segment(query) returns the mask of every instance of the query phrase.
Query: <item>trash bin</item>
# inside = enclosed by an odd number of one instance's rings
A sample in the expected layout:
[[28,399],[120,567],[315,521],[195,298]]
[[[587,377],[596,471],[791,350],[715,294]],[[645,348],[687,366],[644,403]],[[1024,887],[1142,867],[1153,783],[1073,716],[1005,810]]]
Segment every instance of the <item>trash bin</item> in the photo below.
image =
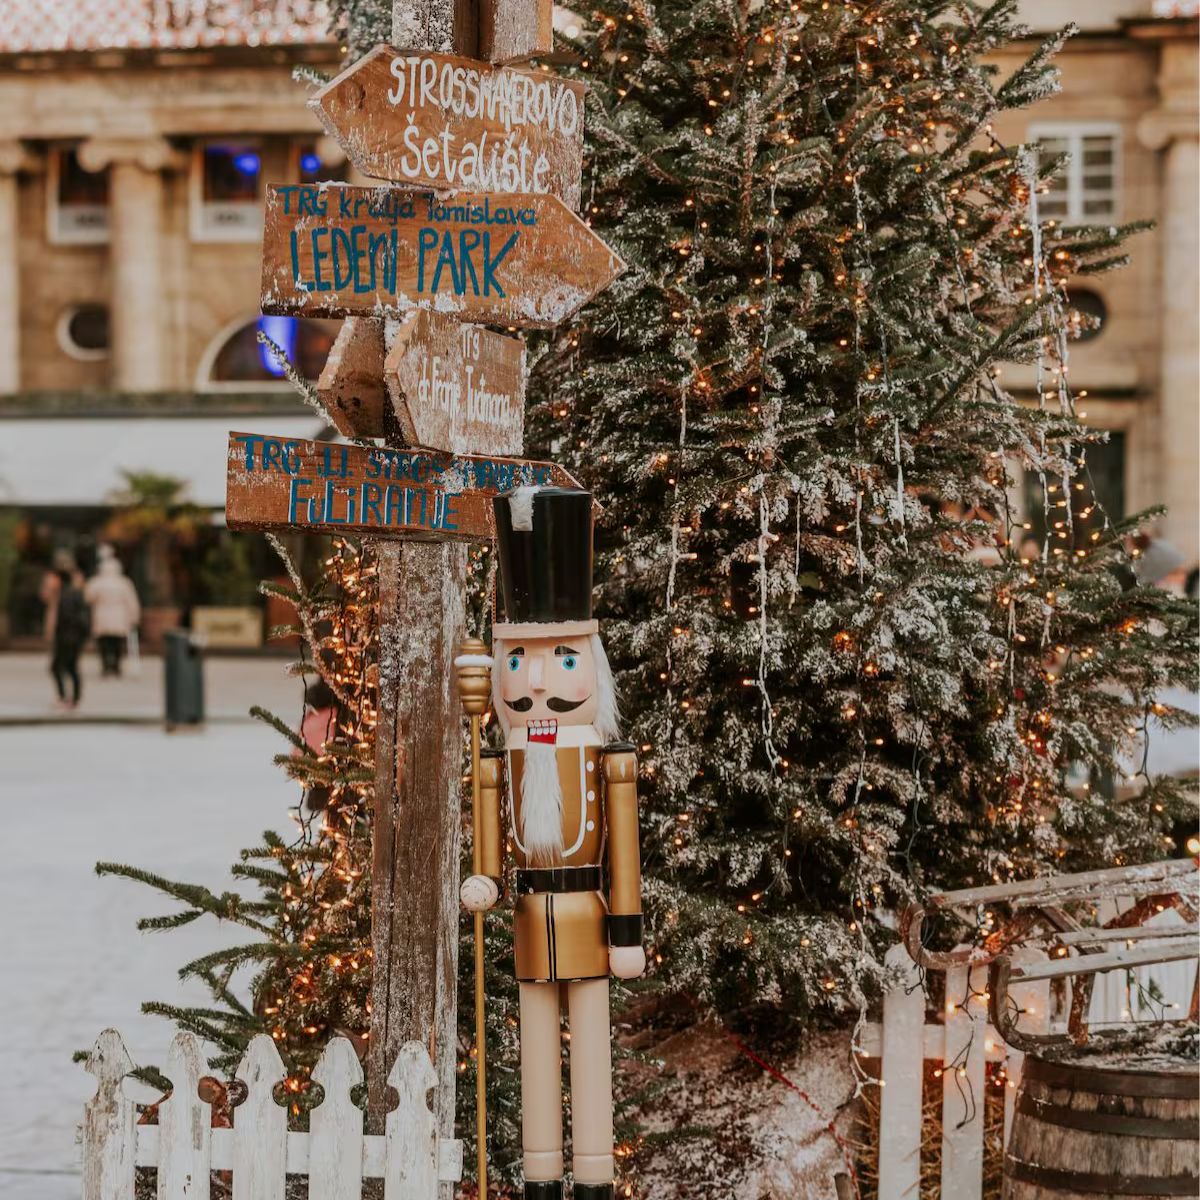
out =
[[204,719],[203,661],[201,643],[187,630],[173,629],[166,631],[164,640],[165,704],[165,721],[168,731],[180,726],[201,724]]

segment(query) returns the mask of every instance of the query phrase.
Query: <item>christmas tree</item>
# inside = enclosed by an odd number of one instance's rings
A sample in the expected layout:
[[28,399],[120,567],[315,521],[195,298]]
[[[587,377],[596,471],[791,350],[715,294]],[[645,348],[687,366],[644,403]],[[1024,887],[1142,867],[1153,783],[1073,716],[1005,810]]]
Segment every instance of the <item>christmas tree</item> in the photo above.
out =
[[[1120,266],[1129,229],[1071,229],[1037,219],[1037,196],[1055,166],[993,137],[991,121],[1056,90],[1052,39],[1009,79],[997,80],[985,57],[1015,35],[1014,4],[903,0],[735,3],[731,0],[628,0],[592,14],[592,33],[576,47],[591,89],[586,217],[632,269],[553,340],[535,370],[540,436],[603,500],[601,614],[642,768],[643,854],[659,983],[747,1028],[803,1027],[859,1011],[878,984],[897,908],[919,891],[1162,856],[1185,799],[1178,785],[1127,767],[1149,722],[1186,720],[1156,700],[1170,683],[1193,685],[1195,607],[1132,581],[1130,535],[1143,520],[1111,521],[1090,492],[1086,447],[1104,436],[1080,423],[1067,377],[1065,280]],[[1037,362],[1037,401],[1019,404],[995,378],[1005,361]],[[1040,510],[1019,516],[1013,496],[1020,478],[1033,479]]]

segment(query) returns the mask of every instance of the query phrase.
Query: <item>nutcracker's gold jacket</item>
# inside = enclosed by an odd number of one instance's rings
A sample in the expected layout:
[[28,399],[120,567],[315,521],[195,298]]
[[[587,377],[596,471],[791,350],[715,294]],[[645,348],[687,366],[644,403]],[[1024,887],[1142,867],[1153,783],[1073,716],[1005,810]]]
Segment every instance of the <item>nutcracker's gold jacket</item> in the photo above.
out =
[[509,840],[518,870],[554,867],[603,867],[607,848],[607,888],[602,891],[520,891],[516,897],[514,936],[516,978],[521,982],[575,980],[608,976],[609,916],[635,920],[640,944],[641,887],[636,782],[638,761],[631,745],[604,746],[593,727],[559,725],[555,750],[562,796],[562,856],[559,862],[532,861],[520,837],[523,826],[521,800],[527,734],[524,726],[510,729],[504,756],[485,758],[481,764],[480,840],[483,873],[499,881],[503,878],[505,841]]

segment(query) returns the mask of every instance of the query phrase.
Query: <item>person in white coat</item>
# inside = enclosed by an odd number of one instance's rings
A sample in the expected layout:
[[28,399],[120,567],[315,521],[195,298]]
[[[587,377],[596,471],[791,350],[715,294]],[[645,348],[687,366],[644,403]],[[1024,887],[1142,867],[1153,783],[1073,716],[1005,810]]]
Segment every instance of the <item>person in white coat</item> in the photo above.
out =
[[105,546],[100,549],[100,558],[96,574],[85,585],[84,594],[91,611],[92,633],[97,642],[104,676],[119,676],[121,672],[121,658],[130,634],[140,619],[140,604],[134,584],[124,573],[121,563],[110,547]]

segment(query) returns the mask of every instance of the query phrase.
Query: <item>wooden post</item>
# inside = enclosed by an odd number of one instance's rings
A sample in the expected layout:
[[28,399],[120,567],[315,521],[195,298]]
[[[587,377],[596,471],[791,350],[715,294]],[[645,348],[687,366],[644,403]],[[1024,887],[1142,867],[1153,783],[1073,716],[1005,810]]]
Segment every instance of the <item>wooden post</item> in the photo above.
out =
[[553,48],[553,0],[481,0],[479,12],[479,54],[490,62],[501,63],[517,62],[551,52]]
[[945,1196],[979,1196],[982,1190],[982,1173],[985,1072],[986,1003],[983,999],[988,987],[986,967],[971,968],[964,964],[947,970],[945,984],[946,1009],[942,1083],[943,1087],[942,1185]]
[[[497,75],[500,69],[444,59],[475,52],[479,0],[392,0],[392,43],[368,53],[313,97],[314,108],[353,161],[393,185],[390,189],[351,189],[302,199],[293,185],[267,189],[261,311],[367,318],[344,332],[320,385],[346,434],[383,437],[389,449],[230,436],[226,513],[231,528],[323,528],[373,537],[379,574],[379,681],[373,816],[371,1013],[367,1065],[368,1117],[375,1132],[385,1123],[390,1067],[404,1046],[414,1042],[428,1052],[438,1089],[430,1119],[439,1138],[451,1141],[455,1109],[462,739],[453,661],[465,622],[466,543],[492,537],[490,495],[520,483],[575,482],[557,467],[498,456],[498,446],[521,451],[524,353],[521,342],[446,321],[537,327],[557,325],[622,272],[624,265],[573,211],[580,185],[582,110],[578,85],[546,78],[566,116],[548,135],[533,111],[521,125],[522,146],[559,172],[541,191],[521,197],[520,224],[477,274],[470,254],[488,246],[488,231],[454,242],[450,225],[474,222],[504,197],[458,191],[455,205],[420,208],[421,196],[446,182],[431,166],[412,175],[387,149],[411,121],[430,121],[430,137],[459,127],[457,115],[421,98],[408,117],[380,105],[380,69],[388,55],[403,66],[414,54],[432,66]],[[327,256],[317,248],[349,210],[356,220],[386,222],[391,236],[391,268],[377,274],[374,299],[305,289],[303,264],[279,264],[282,245],[317,272]],[[420,353],[454,359],[456,411],[433,423],[421,397]],[[456,271],[423,273],[422,222],[433,222],[455,246],[475,285],[455,292]],[[386,487],[357,477],[369,467],[412,470],[418,458],[435,468],[429,476],[388,474]],[[400,454],[402,438],[420,439],[424,448]],[[329,220],[302,232],[296,224],[303,217]],[[436,330],[458,334],[446,353]],[[402,1195],[426,1200],[421,1183]],[[483,144],[491,134],[483,127],[470,132]],[[411,341],[421,329],[424,349]]]
[[918,969],[902,945],[890,948],[885,959],[887,967],[899,975],[898,981],[885,993],[883,1013],[881,1067],[880,1155],[879,1200],[916,1200],[919,1188],[922,1109],[921,1098],[924,1058],[925,997]]
[[415,1040],[428,1048],[438,1076],[438,1132],[446,1139],[453,1136],[459,904],[460,793],[462,764],[461,718],[454,683],[453,657],[465,623],[466,546],[377,541],[380,601],[380,672],[373,840],[372,937],[373,962],[372,1005],[368,1067],[369,1111],[374,1125],[384,1114],[387,1072],[405,1041]]
[[[461,722],[452,663],[465,623],[466,546],[460,545],[382,542],[376,542],[380,599],[379,717],[376,732],[376,780],[373,817],[372,936],[373,965],[368,1070],[368,1113],[373,1128],[382,1132],[389,1071],[406,1041],[414,1040],[428,1048],[437,1078],[434,1125],[441,1138],[453,1138],[455,1105],[460,821],[462,753]],[[393,41],[414,49],[453,50],[455,0],[393,0]],[[452,1200],[454,1185],[442,1182],[436,1191],[441,1200]]]

